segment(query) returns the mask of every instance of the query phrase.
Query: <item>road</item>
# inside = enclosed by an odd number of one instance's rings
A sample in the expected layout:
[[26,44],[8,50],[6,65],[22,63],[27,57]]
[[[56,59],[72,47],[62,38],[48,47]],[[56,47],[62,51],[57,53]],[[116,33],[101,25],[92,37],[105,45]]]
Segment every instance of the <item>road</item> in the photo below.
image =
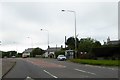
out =
[[19,59],[15,59],[17,63],[16,64],[14,67],[4,78],[118,78],[118,68],[116,67],[109,67],[95,66],[79,64],[74,63],[66,61],[58,61],[55,59],[50,59],[34,58],[17,58]]

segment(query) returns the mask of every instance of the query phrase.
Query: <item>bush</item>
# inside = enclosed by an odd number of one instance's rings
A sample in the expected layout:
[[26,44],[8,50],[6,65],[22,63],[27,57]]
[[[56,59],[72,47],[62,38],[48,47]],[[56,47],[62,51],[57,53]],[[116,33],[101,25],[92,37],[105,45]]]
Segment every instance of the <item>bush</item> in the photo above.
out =
[[120,51],[119,53],[119,46],[101,46],[103,47],[94,48],[92,49],[92,53],[91,51],[92,56],[97,57],[105,57],[106,58],[111,57],[112,59],[113,55],[115,59],[116,55],[119,55]]

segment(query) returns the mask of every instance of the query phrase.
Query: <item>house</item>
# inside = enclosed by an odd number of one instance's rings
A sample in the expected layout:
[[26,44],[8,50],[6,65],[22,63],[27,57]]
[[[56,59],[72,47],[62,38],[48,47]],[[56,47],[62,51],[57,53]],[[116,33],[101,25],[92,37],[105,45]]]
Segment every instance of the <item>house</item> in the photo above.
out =
[[45,51],[46,52],[42,55],[47,58],[47,57],[51,58],[55,58],[56,57],[55,54],[56,51],[60,51],[61,49],[61,47],[50,47]]
[[30,57],[30,54],[34,48],[27,48],[29,49],[25,49],[25,51],[23,51],[22,57]]
[[107,45],[116,45],[120,44],[120,40],[113,40],[112,42],[108,36],[107,41]]

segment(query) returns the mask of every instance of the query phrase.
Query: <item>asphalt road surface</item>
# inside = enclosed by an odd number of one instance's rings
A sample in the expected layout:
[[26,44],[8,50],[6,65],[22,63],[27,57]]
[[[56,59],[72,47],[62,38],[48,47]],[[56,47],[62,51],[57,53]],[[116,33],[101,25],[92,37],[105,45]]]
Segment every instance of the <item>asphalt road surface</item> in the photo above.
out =
[[14,67],[4,78],[118,78],[118,68],[116,67],[111,67],[95,66],[79,64],[74,63],[66,61],[58,61],[55,59],[50,59],[34,58],[18,58],[20,59],[15,59],[17,63],[16,64]]

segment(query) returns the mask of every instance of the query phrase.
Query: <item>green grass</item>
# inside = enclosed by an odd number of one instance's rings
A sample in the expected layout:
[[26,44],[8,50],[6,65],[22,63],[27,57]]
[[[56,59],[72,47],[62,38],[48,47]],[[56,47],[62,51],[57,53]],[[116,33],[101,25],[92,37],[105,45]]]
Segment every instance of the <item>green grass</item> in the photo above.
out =
[[71,62],[80,63],[80,64],[84,64],[97,65],[110,66],[120,66],[120,62],[119,64],[120,60],[98,60],[84,59],[70,59]]

